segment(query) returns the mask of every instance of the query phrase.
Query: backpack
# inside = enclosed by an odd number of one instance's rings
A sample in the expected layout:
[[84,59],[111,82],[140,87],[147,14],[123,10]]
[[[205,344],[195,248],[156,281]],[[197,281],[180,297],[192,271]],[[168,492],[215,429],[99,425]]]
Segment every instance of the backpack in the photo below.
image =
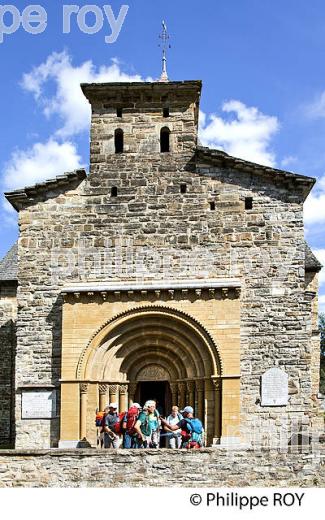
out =
[[114,432],[117,434],[122,434],[124,429],[123,430],[123,425],[124,419],[126,412],[122,412],[118,414],[119,419],[118,420],[114,425]]
[[96,417],[95,424],[96,422],[96,427],[101,427],[103,423],[104,413],[104,412],[97,411],[96,413]]
[[133,435],[137,432],[134,428],[135,425],[139,414],[139,409],[136,407],[132,407],[127,411],[126,418],[126,431],[129,435]]
[[[146,432],[150,431],[149,428],[149,415],[146,415],[145,420],[142,424],[141,430],[145,433]],[[160,415],[157,409],[154,410],[154,415],[157,419],[157,427],[159,431],[159,419]]]
[[186,418],[185,420],[187,424],[187,428],[190,436],[189,441],[189,443],[196,443],[200,445],[202,445],[202,439],[203,427],[201,421],[197,418]]

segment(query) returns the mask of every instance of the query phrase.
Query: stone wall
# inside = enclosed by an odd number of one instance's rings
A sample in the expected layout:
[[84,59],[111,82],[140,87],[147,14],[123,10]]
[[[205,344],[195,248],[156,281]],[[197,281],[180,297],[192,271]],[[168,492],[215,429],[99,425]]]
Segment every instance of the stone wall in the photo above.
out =
[[16,283],[3,283],[0,286],[0,446],[9,446],[13,444],[14,438],[14,370],[16,342],[16,331],[15,327],[16,311]]
[[305,453],[282,453],[276,450],[248,451],[234,451],[207,449],[192,452],[168,450],[83,450],[0,451],[0,487],[160,487],[246,487],[252,486],[259,487],[275,486],[280,487],[325,487],[325,452]]

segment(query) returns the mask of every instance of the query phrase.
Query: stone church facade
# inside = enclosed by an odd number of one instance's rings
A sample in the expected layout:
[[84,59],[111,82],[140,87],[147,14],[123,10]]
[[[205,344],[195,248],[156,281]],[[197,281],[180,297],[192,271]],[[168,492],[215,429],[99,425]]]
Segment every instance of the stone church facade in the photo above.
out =
[[83,169],[61,175],[52,180],[6,194],[7,199],[19,213],[19,240],[0,264],[0,443],[21,448],[76,447],[83,438],[96,447],[95,411],[114,399],[124,411],[133,401],[156,397],[167,414],[172,405],[192,405],[205,426],[208,446],[262,442],[263,431],[286,431],[289,442],[292,423],[298,431],[320,428],[318,399],[319,375],[319,349],[317,277],[321,267],[304,240],[303,203],[316,181],[312,178],[262,166],[198,145],[198,120],[201,82],[197,81],[174,82],[88,84],[81,87],[92,108],[89,176]]

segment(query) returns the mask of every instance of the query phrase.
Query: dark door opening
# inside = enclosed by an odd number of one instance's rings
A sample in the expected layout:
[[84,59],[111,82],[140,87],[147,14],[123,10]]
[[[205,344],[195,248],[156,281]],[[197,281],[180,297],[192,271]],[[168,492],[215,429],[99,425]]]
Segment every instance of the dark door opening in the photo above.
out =
[[148,381],[150,382],[139,382],[136,394],[141,405],[143,406],[147,400],[153,400],[157,401],[157,407],[160,414],[164,416],[169,415],[170,411],[171,403],[171,397],[170,386],[167,381],[158,382],[152,381],[154,382]]

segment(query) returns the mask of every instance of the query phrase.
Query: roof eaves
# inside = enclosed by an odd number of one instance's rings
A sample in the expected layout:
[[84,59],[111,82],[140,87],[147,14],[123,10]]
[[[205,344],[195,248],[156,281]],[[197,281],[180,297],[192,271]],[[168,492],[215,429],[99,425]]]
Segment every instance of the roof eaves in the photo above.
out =
[[7,199],[17,211],[22,207],[27,200],[32,200],[32,196],[38,195],[45,192],[48,192],[54,189],[64,187],[62,186],[67,186],[71,183],[79,180],[82,181],[87,177],[86,169],[77,169],[77,170],[60,175],[56,177],[34,185],[8,192],[3,193]]
[[282,178],[306,185],[307,189],[304,190],[305,199],[316,182],[316,178],[310,177],[280,169],[274,168],[231,156],[225,152],[207,147],[197,146],[197,152],[208,158],[214,158],[220,161],[225,165],[238,169],[244,169],[253,173],[264,173],[270,175],[277,175],[278,178]]

